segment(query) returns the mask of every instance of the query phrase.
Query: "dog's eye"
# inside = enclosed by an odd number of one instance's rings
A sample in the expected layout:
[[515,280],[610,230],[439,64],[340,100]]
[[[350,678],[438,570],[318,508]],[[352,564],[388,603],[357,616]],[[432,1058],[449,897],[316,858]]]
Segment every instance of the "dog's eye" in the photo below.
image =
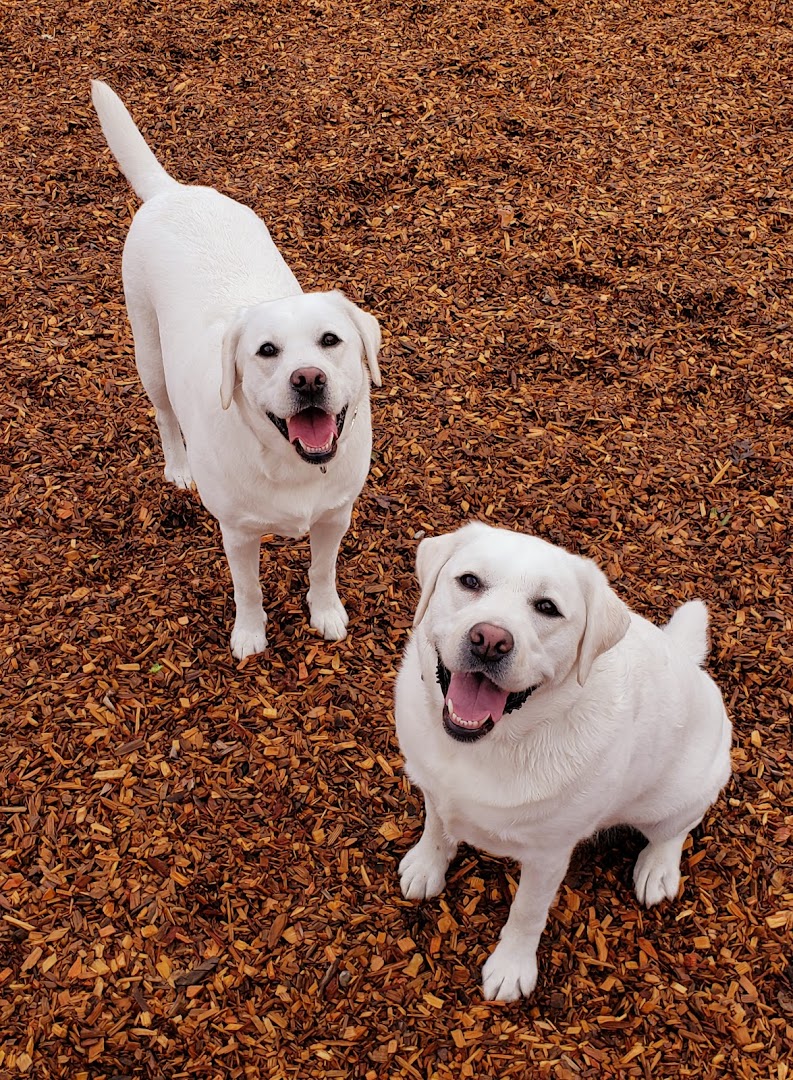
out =
[[458,578],[459,584],[465,589],[471,591],[478,591],[481,587],[481,583],[479,579],[476,575],[469,573],[465,573]]
[[331,348],[339,344],[341,339],[335,334],[331,332],[327,332],[321,337],[320,343],[323,348]]
[[537,612],[548,617],[556,618],[563,616],[553,601],[547,598],[541,598],[534,603],[534,607]]
[[257,351],[257,355],[264,358],[271,358],[276,357],[279,353],[279,349],[271,342],[266,342],[261,345]]

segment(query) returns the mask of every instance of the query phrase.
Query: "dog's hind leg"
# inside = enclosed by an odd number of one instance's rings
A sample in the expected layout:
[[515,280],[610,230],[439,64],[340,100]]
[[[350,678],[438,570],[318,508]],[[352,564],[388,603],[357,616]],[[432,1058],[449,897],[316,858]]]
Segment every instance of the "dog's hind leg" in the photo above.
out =
[[[730,750],[731,726],[724,712],[719,744],[705,773],[697,778],[698,796],[695,802],[680,807],[679,801],[668,817],[656,816],[660,809],[658,805],[628,814],[626,822],[644,834],[650,843],[639,853],[634,869],[633,878],[637,896],[641,903],[649,907],[665,899],[676,899],[680,883],[680,861],[686,837],[699,824],[730,776]],[[653,817],[648,823],[647,814],[653,811]]]
[[681,821],[661,823],[654,827],[640,826],[642,832],[648,837],[649,843],[640,853],[634,866],[633,877],[637,898],[643,905],[650,907],[665,899],[674,900],[678,894],[680,882],[680,864],[683,848],[686,838],[702,819],[701,815],[692,818],[681,830]]
[[159,329],[155,310],[147,303],[132,299],[127,296],[127,307],[134,338],[136,366],[143,386],[156,411],[156,420],[160,435],[165,463],[164,475],[166,480],[173,482],[178,488],[187,489],[194,485],[181,430],[169,397],[165,377]]

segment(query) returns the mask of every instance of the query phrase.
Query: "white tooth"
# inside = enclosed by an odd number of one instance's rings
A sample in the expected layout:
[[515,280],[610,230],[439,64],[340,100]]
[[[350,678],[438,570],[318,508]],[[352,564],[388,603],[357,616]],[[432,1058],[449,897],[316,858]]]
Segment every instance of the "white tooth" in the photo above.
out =
[[298,438],[298,441],[303,449],[307,452],[312,453],[326,453],[332,448],[332,438],[328,440],[325,444],[320,447],[313,447],[309,448],[302,439]]
[[473,729],[478,729],[481,725],[478,721],[465,719],[456,713],[451,697],[447,697],[445,703],[449,713],[450,717],[456,725],[466,728]]

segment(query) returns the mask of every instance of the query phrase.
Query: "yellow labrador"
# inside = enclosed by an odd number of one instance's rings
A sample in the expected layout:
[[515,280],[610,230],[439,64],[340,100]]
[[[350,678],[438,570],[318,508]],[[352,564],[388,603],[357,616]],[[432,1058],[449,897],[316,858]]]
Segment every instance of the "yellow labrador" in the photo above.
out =
[[250,209],[207,187],[181,185],[160,166],[117,95],[103,82],[94,81],[92,98],[110,148],[143,204],[133,220],[123,253],[123,280],[139,375],[155,409],[164,454],[166,478],[182,488],[195,484],[205,506],[218,519],[233,581],[236,615],[230,646],[237,659],[262,651],[267,644],[259,574],[260,538],[265,532],[297,537],[309,532],[311,545],[308,600],[312,625],[329,641],[345,637],[348,617],[336,590],[336,556],[356,499],[368,474],[372,442],[369,382],[381,383],[377,359],[381,338],[378,322],[338,292],[304,293],[261,221]]
[[482,970],[485,998],[511,1000],[531,993],[537,981],[536,949],[575,843],[597,831],[621,823],[637,827],[649,841],[636,862],[634,880],[639,901],[649,906],[678,895],[682,845],[729,778],[731,729],[718,688],[701,669],[707,650],[707,610],[699,600],[683,605],[663,630],[628,610],[594,563],[530,536],[472,523],[452,534],[424,540],[418,549],[417,570],[423,593],[396,686],[396,725],[408,775],[424,792],[425,826],[421,840],[404,856],[399,869],[403,894],[412,899],[431,897],[443,890],[447,868],[460,841],[521,862],[520,884],[498,944]]

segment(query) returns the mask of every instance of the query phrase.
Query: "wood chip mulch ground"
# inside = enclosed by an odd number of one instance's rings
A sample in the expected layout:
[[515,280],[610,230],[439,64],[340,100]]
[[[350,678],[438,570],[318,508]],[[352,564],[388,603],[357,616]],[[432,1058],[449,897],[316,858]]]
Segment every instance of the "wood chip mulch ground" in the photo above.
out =
[[[784,1080],[793,1076],[791,686],[791,489],[793,398],[793,10],[784,0],[395,0],[196,3],[34,0],[2,6],[2,452],[3,502],[0,791],[0,1077],[87,1078],[418,1078],[752,1077]],[[401,900],[395,866],[420,830],[420,802],[403,777],[393,732],[392,685],[417,596],[412,569],[418,534],[450,529],[471,516],[527,529],[598,559],[632,607],[662,622],[683,599],[702,596],[712,607],[712,670],[736,721],[735,778],[683,856],[684,887],[678,903],[640,911],[629,886],[637,839],[616,837],[583,848],[561,889],[540,947],[540,986],[528,1003],[483,1003],[478,973],[506,916],[516,866],[465,849],[441,898],[421,905]],[[271,651],[240,666],[230,658],[231,588],[216,526],[195,497],[165,486],[152,412],[137,381],[120,286],[120,253],[135,199],[112,163],[87,100],[92,75],[117,88],[166,164],[183,181],[211,183],[259,211],[306,288],[340,287],[381,318],[385,333],[372,474],[341,552],[340,585],[352,616],[349,640],[328,646],[306,627],[307,543],[267,542],[262,557]]]

